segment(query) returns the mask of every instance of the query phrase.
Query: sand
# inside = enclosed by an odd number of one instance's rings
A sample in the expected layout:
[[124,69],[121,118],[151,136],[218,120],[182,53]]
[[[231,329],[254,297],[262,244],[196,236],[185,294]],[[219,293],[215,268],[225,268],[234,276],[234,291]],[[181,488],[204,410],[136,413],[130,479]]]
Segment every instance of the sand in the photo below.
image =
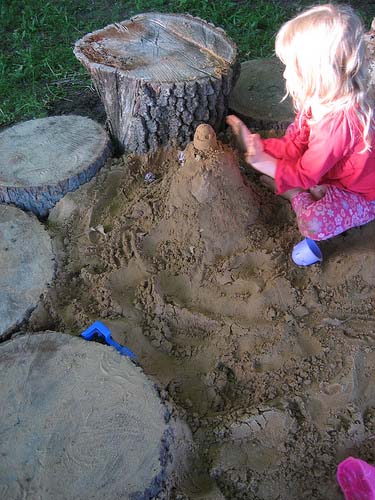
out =
[[[125,156],[109,161],[96,178],[59,202],[46,222],[52,238],[58,266],[56,281],[32,316],[27,328],[80,332],[98,318],[112,329],[114,338],[135,351],[146,374],[155,381],[191,428],[196,448],[189,475],[176,486],[175,499],[260,499],[265,500],[342,499],[334,477],[338,462],[351,454],[374,463],[375,411],[375,350],[374,286],[375,282],[375,223],[355,229],[321,245],[324,263],[301,269],[290,261],[291,247],[301,239],[289,203],[262,188],[257,175],[240,167],[231,147],[219,143],[217,151],[199,151],[189,144],[183,164],[178,161],[178,150],[160,151],[152,156]],[[146,172],[153,172],[157,179],[149,184],[143,180]]]

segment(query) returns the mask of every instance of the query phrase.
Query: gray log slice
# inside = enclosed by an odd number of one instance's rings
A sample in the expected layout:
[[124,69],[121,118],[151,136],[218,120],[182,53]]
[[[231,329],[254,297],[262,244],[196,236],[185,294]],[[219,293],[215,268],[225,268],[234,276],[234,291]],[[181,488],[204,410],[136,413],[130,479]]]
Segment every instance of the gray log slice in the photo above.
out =
[[46,289],[53,278],[54,270],[54,263],[50,237],[40,222],[32,214],[28,214],[13,206],[1,205],[0,210],[0,339],[5,338],[20,324],[26,319],[39,302],[40,296]]
[[230,97],[229,104],[230,110],[239,117],[251,128],[255,130],[267,130],[271,129],[280,130],[284,130],[294,119],[294,115],[293,106],[289,98],[282,102],[281,101],[286,92],[285,85],[285,81],[283,77],[284,65],[276,58],[265,58],[263,59],[251,60],[241,64],[241,71],[240,76]]
[[109,139],[104,129],[96,122],[85,117],[70,115],[31,120],[21,123],[7,129],[0,134],[0,203],[12,203],[23,209],[31,211],[41,217],[46,217],[49,211],[64,194],[75,189],[92,178],[108,158],[111,151]]
[[76,56],[89,71],[106,109],[109,127],[120,149],[141,153],[154,150],[159,146],[174,142],[183,147],[192,139],[196,127],[201,123],[210,123],[217,132],[223,125],[227,111],[228,97],[238,75],[237,50],[233,41],[228,38],[223,30],[190,15],[148,13],[135,16],[129,20],[110,25],[100,30],[88,34],[76,43],[74,52]]
[[0,344],[0,381],[2,436],[0,443],[0,497],[11,500],[27,498],[42,500],[128,499],[137,500],[155,498],[169,478],[171,457],[176,455],[173,424],[153,385],[139,367],[110,347],[61,333],[46,332],[19,336]]

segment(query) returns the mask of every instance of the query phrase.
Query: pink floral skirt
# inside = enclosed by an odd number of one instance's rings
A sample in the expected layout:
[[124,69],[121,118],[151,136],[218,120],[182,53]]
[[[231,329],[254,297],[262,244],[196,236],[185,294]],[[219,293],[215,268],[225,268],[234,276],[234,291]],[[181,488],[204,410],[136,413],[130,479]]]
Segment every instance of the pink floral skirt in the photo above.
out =
[[363,225],[375,219],[375,201],[368,201],[361,196],[357,194],[329,185],[323,198],[319,200],[315,200],[308,191],[303,192],[293,197],[291,202],[293,209],[296,213],[298,226],[302,235],[313,240],[325,240],[333,237],[351,228]]

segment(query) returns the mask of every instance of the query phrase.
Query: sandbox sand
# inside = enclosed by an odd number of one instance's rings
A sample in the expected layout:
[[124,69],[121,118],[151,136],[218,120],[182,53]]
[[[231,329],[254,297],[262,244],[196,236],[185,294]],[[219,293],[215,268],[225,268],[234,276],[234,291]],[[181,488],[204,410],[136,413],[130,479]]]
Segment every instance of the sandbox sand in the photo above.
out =
[[[181,478],[174,499],[239,499],[286,500],[342,498],[334,476],[338,462],[351,454],[375,463],[375,351],[374,287],[375,283],[375,223],[359,228],[322,244],[323,264],[299,269],[290,260],[291,247],[301,239],[289,203],[264,190],[254,173],[240,171],[228,145],[213,153],[199,152],[189,145],[184,165],[178,162],[178,150],[160,151],[152,157],[125,156],[111,160],[93,180],[58,203],[47,221],[59,265],[55,283],[32,316],[27,329],[49,329],[78,333],[98,318],[111,328],[115,339],[135,351],[146,374],[159,385],[165,397],[170,398],[191,427],[196,447],[189,477]],[[151,184],[144,183],[144,175],[151,170],[157,179]]]

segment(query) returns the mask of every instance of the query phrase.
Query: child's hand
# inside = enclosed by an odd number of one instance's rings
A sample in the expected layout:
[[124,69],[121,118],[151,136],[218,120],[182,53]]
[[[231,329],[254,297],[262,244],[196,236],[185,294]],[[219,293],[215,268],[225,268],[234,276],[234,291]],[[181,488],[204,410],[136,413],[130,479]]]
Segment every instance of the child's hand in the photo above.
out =
[[263,144],[259,135],[260,134],[250,134],[247,145],[247,149],[245,154],[245,158],[248,163],[255,163],[262,160],[262,154],[264,150]]
[[258,134],[252,134],[250,130],[246,126],[240,119],[233,115],[229,115],[226,119],[227,124],[230,125],[235,136],[245,154],[245,158],[248,163],[259,161],[264,150],[262,142]]

